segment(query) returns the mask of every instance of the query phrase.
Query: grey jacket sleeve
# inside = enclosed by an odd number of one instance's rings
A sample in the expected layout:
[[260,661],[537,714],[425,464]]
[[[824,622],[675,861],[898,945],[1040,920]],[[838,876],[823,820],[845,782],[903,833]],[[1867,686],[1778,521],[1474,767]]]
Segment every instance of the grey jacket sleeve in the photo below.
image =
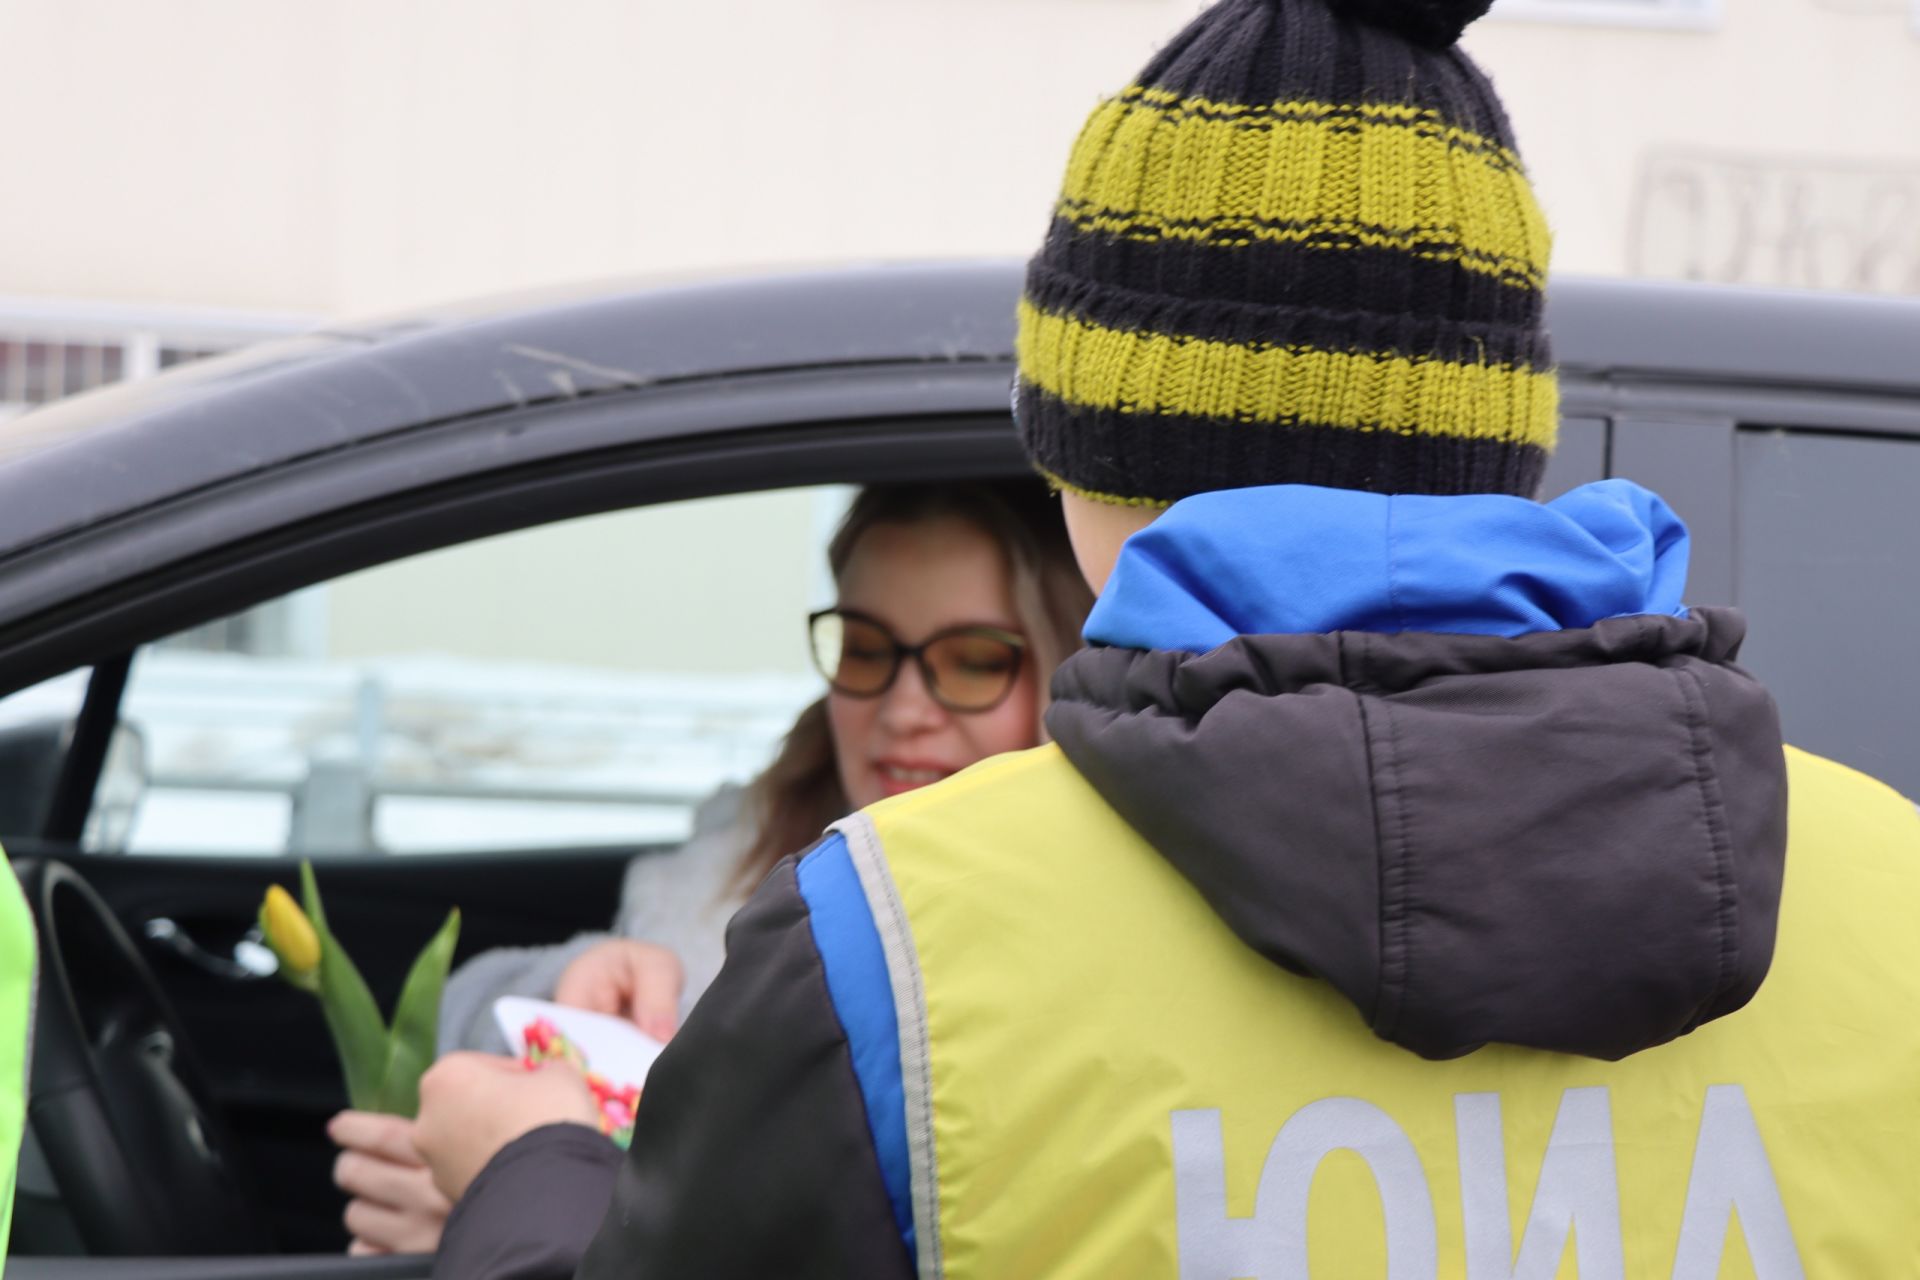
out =
[[685,968],[687,982],[682,1001],[683,1018],[721,967],[725,923],[740,899],[728,893],[728,882],[752,834],[739,786],[723,787],[699,807],[692,837],[679,849],[633,857],[626,871],[613,932],[584,933],[556,946],[496,949],[473,956],[450,976],[443,995],[439,1026],[439,1053],[467,1050],[504,1054],[513,1052],[494,1020],[493,1005],[498,998],[509,995],[551,999],[561,974],[584,950],[619,936],[651,942],[675,952]]
[[[630,1152],[614,1177],[609,1166],[582,1162],[564,1125],[539,1130],[500,1153],[474,1184],[448,1223],[434,1275],[475,1280],[559,1280],[579,1257],[579,1280],[645,1280],[652,1277],[782,1276],[786,1280],[911,1280],[914,1268],[889,1204],[844,1032],[832,1004],[791,858],[777,868],[731,924],[726,966],[649,1076]],[[576,1216],[548,1217],[553,1197],[606,1206],[612,1202],[590,1246]]]
[[[579,1124],[554,1124],[524,1135],[498,1152],[458,1203],[446,1226],[432,1273],[436,1280],[484,1280],[507,1277],[562,1280],[573,1275],[584,1247],[605,1215],[623,1153],[600,1133]],[[514,1216],[509,1230],[486,1220],[502,1211]]]
[[551,999],[561,974],[576,957],[597,943],[617,936],[611,933],[584,933],[563,944],[545,947],[495,949],[475,955],[450,975],[442,996],[437,1047],[442,1054],[460,1049],[505,1055],[513,1052],[492,1014],[496,999],[509,995]]

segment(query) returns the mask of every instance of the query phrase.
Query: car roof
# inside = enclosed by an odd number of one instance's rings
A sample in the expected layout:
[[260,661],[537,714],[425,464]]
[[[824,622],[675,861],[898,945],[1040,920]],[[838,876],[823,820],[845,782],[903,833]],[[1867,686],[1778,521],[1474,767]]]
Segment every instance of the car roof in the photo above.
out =
[[[611,282],[448,306],[273,342],[74,398],[21,417],[0,430],[0,560],[74,532],[250,475],[410,430],[613,393],[775,371],[882,365],[1010,362],[1021,264],[1012,260],[851,266],[663,285]],[[1920,393],[1920,305],[1911,300],[1642,282],[1566,279],[1554,283],[1550,308],[1558,353],[1569,377],[1637,375],[1819,389]]]

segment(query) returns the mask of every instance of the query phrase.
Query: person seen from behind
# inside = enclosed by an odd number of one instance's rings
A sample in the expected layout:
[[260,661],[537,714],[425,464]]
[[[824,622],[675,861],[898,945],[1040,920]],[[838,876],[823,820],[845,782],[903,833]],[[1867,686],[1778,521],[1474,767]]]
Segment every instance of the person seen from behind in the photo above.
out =
[[[588,1159],[578,1126],[526,1124],[565,1076],[500,1074],[484,1102],[429,1076],[418,1144],[443,1188],[465,1192],[436,1265],[443,1276],[666,1276],[988,1280],[1080,1276],[1197,1280],[1323,1276],[1552,1276],[1569,1256],[1582,1279],[1919,1275],[1920,813],[1881,783],[1783,745],[1772,698],[1737,662],[1746,624],[1735,610],[1685,605],[1688,531],[1658,495],[1618,478],[1534,501],[1557,431],[1557,387],[1542,317],[1550,238],[1493,87],[1455,42],[1489,0],[1223,0],[1200,15],[1084,128],[1019,309],[1017,426],[1034,465],[1059,486],[1079,562],[1099,594],[1081,651],[1055,675],[1047,744],[860,811],[766,881],[735,920],[726,967],[650,1079],[627,1160]],[[552,1205],[611,1201],[596,1237],[565,1237]]]
[[[522,994],[628,1019],[665,1041],[721,968],[725,923],[782,857],[811,845],[827,824],[858,808],[934,783],[992,755],[1040,743],[1048,678],[1078,639],[1092,597],[1075,564],[1056,504],[1038,480],[872,485],[856,495],[827,550],[839,603],[807,619],[812,654],[831,689],[801,713],[771,764],[747,788],[727,787],[700,807],[692,840],[675,852],[637,856],[628,867],[614,933],[584,935],[558,947],[488,951],[468,961],[451,977],[442,1006],[441,1051],[509,1052],[491,1011],[498,997]],[[355,1254],[433,1252],[451,1207],[413,1149],[413,1123],[398,1117],[346,1111],[328,1126],[342,1149],[335,1180],[350,1197],[345,1216]],[[511,1062],[461,1058],[475,1072]]]

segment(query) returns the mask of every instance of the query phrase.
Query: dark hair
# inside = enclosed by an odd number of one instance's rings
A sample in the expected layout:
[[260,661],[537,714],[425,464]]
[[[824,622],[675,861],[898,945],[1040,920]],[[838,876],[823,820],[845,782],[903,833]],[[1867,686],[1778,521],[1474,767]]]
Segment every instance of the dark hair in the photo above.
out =
[[[945,517],[964,519],[992,537],[1005,555],[1016,613],[1029,645],[1028,653],[1040,678],[1040,712],[1045,714],[1047,683],[1055,667],[1080,644],[1080,631],[1094,598],[1077,567],[1058,506],[1040,481],[1018,481],[868,486],[859,493],[839,525],[828,549],[828,562],[836,581],[843,575],[861,538],[877,524],[913,524]],[[733,893],[752,886],[783,857],[812,845],[830,823],[848,814],[850,804],[839,779],[825,697],[801,712],[773,761],[748,787],[747,806],[757,831],[728,886]],[[1045,740],[1044,724],[1035,724],[1036,741]]]

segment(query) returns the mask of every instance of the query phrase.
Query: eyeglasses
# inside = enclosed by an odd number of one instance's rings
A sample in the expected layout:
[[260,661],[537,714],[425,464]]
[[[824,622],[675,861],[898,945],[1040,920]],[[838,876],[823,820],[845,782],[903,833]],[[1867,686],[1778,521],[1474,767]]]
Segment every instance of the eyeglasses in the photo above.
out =
[[882,622],[854,610],[830,609],[813,613],[808,619],[813,659],[817,669],[835,691],[856,698],[878,698],[894,685],[904,660],[913,659],[933,700],[949,711],[963,714],[990,711],[1008,698],[1018,678],[1027,642],[1016,633],[988,626],[961,626],[936,633],[918,646],[904,645]]

